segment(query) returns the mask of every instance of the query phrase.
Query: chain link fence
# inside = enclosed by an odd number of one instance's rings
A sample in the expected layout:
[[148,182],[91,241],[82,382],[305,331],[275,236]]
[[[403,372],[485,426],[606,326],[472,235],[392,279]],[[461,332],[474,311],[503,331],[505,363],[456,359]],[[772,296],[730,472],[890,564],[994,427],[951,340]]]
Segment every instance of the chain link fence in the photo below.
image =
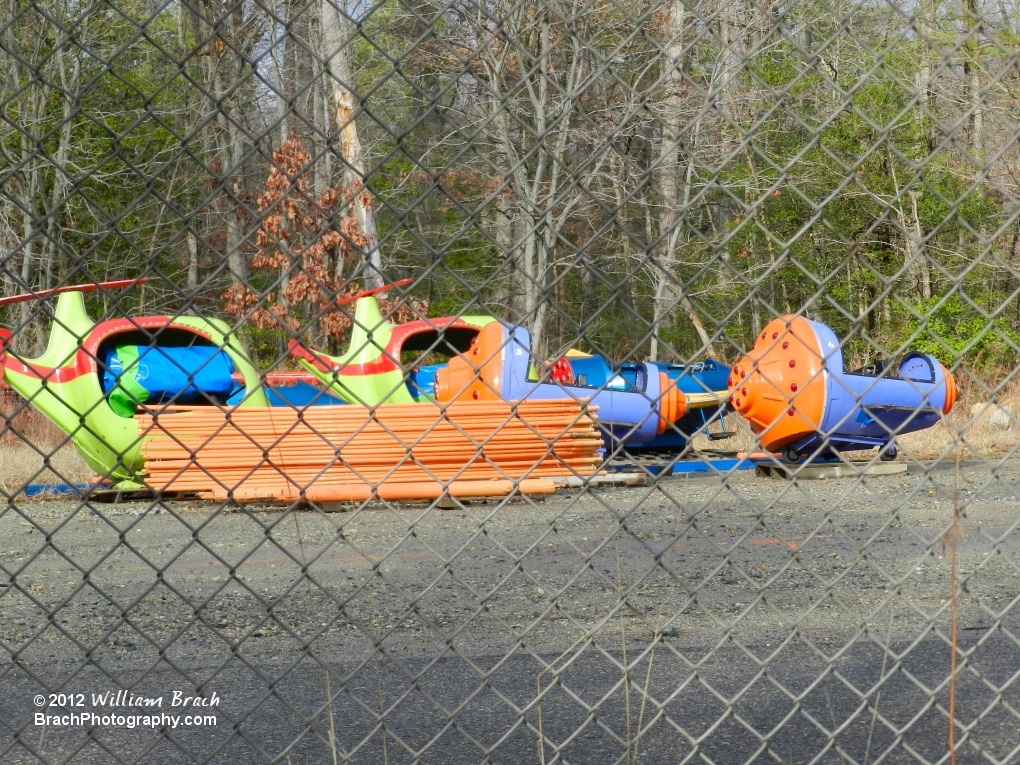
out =
[[0,415],[0,758],[5,763],[746,763],[1014,762],[1020,749],[1020,592],[1016,372],[1020,358],[1019,8],[1012,2],[755,2],[700,0],[282,2],[4,0],[0,6]]

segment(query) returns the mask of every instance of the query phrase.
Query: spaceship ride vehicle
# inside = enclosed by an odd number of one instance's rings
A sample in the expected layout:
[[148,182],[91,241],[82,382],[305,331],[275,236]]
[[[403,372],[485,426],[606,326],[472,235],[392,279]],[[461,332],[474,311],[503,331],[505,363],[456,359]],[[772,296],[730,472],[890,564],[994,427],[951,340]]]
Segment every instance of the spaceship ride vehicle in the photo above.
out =
[[954,377],[934,356],[911,350],[894,362],[876,362],[855,370],[846,370],[841,343],[829,326],[800,316],[788,315],[771,321],[759,334],[749,352],[732,367],[728,381],[731,406],[749,422],[765,450],[782,453],[784,463],[797,464],[804,458],[831,458],[843,451],[878,449],[882,460],[896,459],[895,436],[930,428],[951,411],[959,393]]
[[56,296],[51,333],[45,352],[39,358],[25,359],[9,347],[11,332],[0,329],[0,372],[4,381],[69,437],[86,463],[100,475],[128,486],[136,485],[142,465],[140,432],[133,416],[140,404],[164,402],[209,405],[270,406],[266,385],[228,325],[221,320],[187,316],[135,316],[95,322],[88,316],[82,292],[133,287],[143,280],[124,280],[97,284],[78,285],[2,299],[1,305]]

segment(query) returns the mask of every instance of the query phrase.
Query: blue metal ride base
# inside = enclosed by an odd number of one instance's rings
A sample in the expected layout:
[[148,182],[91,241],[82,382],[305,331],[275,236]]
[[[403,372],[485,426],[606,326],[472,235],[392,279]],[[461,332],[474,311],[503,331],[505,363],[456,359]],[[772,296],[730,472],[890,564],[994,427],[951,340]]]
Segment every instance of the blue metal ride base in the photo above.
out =
[[106,489],[110,488],[110,484],[96,484],[92,485],[84,484],[50,483],[39,483],[26,486],[23,493],[27,497],[32,497],[42,495],[67,496],[83,496],[91,489]]
[[754,470],[755,464],[751,459],[745,458],[700,459],[644,461],[636,459],[632,460],[623,460],[607,465],[606,469],[610,472],[646,472],[654,476],[666,477],[672,475],[687,473],[729,472],[735,470]]

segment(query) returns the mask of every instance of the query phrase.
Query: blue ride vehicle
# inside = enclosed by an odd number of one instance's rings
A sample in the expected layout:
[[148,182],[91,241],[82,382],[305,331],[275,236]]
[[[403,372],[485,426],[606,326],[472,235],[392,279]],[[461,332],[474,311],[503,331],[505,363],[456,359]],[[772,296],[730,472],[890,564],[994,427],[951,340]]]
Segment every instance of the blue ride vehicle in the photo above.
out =
[[[449,363],[412,372],[415,386],[426,387],[425,378],[434,378],[433,391],[438,401],[477,400],[579,399],[597,408],[598,421],[612,449],[622,445],[629,451],[683,451],[697,432],[704,431],[717,415],[721,418],[726,395],[728,369],[711,359],[688,365],[641,362],[614,367],[601,357],[573,352],[540,370],[530,351],[530,334],[523,327],[494,323],[481,329],[468,351],[450,359]],[[717,438],[730,435],[724,432],[712,435]]]
[[911,350],[897,360],[872,363],[856,370],[846,368],[840,341],[827,325],[791,314],[768,323],[748,353],[733,367],[728,381],[733,407],[750,422],[767,452],[781,451],[785,462],[797,464],[803,456],[833,458],[838,452],[879,448],[882,460],[896,458],[895,436],[930,428],[951,411],[959,393],[953,376],[934,356]]

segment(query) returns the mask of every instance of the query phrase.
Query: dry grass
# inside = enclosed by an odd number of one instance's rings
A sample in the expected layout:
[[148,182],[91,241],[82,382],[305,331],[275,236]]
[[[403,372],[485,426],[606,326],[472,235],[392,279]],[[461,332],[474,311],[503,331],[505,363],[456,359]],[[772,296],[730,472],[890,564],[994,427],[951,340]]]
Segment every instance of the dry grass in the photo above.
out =
[[81,458],[62,432],[35,409],[25,406],[23,400],[7,391],[0,389],[0,488],[9,494],[33,483],[83,483],[89,481],[94,473]]
[[43,483],[86,483],[94,476],[94,472],[81,458],[73,446],[69,444],[55,448],[38,447],[38,451],[24,442],[11,444],[0,444],[0,487],[5,493],[9,494],[23,490],[28,484]]
[[[710,440],[703,433],[696,436],[693,443],[696,450],[719,450],[741,452],[751,452],[760,451],[761,447],[756,436],[751,432],[749,423],[737,414],[727,414],[726,419],[726,430],[736,433],[733,437],[723,440]],[[711,432],[717,432],[723,429],[713,422],[710,428]]]
[[[990,428],[988,420],[998,407],[1006,407],[1020,415],[1020,378],[1002,373],[992,373],[980,376],[968,369],[958,369],[954,375],[960,388],[960,396],[951,413],[935,426],[927,430],[909,434],[896,439],[901,451],[921,461],[955,457],[985,459],[1003,455],[1014,449],[1020,439],[1020,421],[1012,422],[1009,429]],[[1006,381],[993,398],[989,394],[1002,380]],[[992,382],[981,382],[978,377],[985,377]]]
[[8,446],[25,442],[52,447],[64,442],[65,437],[62,431],[10,389],[0,385],[0,446]]
[[[957,403],[952,412],[935,426],[929,429],[897,437],[896,443],[902,453],[917,460],[932,460],[942,458],[954,458],[958,448],[961,459],[970,458],[985,459],[1003,455],[1016,448],[1020,440],[1020,390],[1007,389],[999,396],[995,405],[974,391],[967,391]],[[698,436],[694,442],[697,449],[723,449],[729,451],[752,452],[761,451],[761,444],[751,431],[747,421],[736,415],[727,415],[727,427],[738,434],[724,441],[710,441],[704,436]],[[1009,429],[996,429],[989,426],[989,419],[997,406],[1009,408],[1016,416]],[[849,452],[844,455],[851,459],[873,459],[875,450],[859,452]],[[720,430],[714,424],[712,430]]]
[[[909,434],[897,439],[898,446],[906,453],[919,459],[930,460],[945,456],[955,457],[958,448],[960,458],[975,458],[982,459],[1003,455],[1015,448],[1020,440],[1020,422],[1013,422],[1008,430],[990,428],[988,421],[996,406],[987,402],[965,401],[957,404],[953,411],[936,426],[927,430]],[[999,400],[998,404],[1020,414],[1020,399],[1008,398]]]

